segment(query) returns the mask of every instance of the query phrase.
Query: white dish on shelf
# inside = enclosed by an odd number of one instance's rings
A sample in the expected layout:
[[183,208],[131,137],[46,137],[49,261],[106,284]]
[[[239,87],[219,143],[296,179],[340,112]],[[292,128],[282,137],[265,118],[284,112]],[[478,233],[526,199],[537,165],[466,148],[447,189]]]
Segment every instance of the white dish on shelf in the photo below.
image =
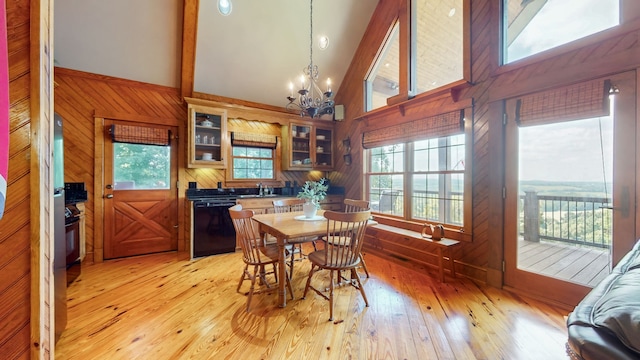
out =
[[300,215],[294,217],[295,220],[308,221],[317,221],[324,220],[327,219],[323,216],[317,215],[313,217],[309,218],[308,218],[304,215]]
[[302,161],[298,160],[295,160],[293,161],[292,162],[293,165],[298,165],[302,164]]
[[299,132],[298,135],[298,137],[302,138],[306,138],[307,134],[306,132]]
[[200,125],[206,127],[212,127],[213,125],[213,123],[212,122],[208,120],[205,120],[201,122]]
[[202,160],[212,160],[212,153],[203,153],[202,158]]
[[317,135],[316,138],[318,140],[325,140],[325,136],[323,135]]

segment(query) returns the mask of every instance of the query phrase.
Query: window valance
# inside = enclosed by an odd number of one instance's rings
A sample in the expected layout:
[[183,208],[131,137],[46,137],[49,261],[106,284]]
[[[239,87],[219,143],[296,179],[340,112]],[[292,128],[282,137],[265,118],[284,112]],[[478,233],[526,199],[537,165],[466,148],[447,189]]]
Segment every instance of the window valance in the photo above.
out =
[[599,79],[532,94],[519,98],[516,104],[516,120],[520,126],[527,126],[540,125],[557,122],[599,117],[609,115],[609,94],[611,87],[610,80]]
[[166,129],[142,126],[114,124],[111,127],[110,131],[113,142],[127,143],[166,146],[170,145],[170,130]]
[[375,130],[364,132],[362,144],[365,149],[395,144],[404,142],[459,134],[464,132],[464,109],[454,111],[429,117]]
[[277,146],[277,136],[273,135],[254,133],[250,133],[232,132],[231,136],[231,140],[232,146],[241,146],[254,147],[275,149]]

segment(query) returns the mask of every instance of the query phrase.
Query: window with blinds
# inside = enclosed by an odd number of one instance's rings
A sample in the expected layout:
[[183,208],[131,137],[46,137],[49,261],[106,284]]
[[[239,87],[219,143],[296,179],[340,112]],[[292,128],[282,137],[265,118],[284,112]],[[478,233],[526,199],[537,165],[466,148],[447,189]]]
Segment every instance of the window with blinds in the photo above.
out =
[[467,156],[469,152],[471,126],[465,127],[465,114],[471,115],[471,109],[464,109],[441,114],[384,128],[368,131],[363,134],[363,146],[365,150],[365,188],[373,211],[378,213],[413,221],[441,223],[454,228],[469,230],[466,226],[471,223],[471,203],[470,168]]
[[527,126],[540,125],[557,122],[592,118],[605,116],[609,116],[610,106],[609,98],[611,87],[610,80],[599,79],[532,94],[524,96],[518,99],[516,105],[516,121],[521,126]]
[[113,143],[125,143],[136,144],[153,145],[166,146],[170,145],[170,130],[166,129],[152,127],[116,124],[111,125],[110,132]]

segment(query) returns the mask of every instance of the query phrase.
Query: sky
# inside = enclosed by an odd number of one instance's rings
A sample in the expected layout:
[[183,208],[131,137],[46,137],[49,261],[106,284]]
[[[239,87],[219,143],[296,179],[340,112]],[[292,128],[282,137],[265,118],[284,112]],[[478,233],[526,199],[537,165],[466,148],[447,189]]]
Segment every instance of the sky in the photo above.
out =
[[[612,178],[613,140],[613,122],[611,118],[601,118],[603,147],[601,147],[601,130],[597,119],[567,122],[535,127],[519,128],[520,146],[520,180],[573,181],[610,182]],[[545,4],[509,48],[509,61],[514,61],[520,58],[558,46],[617,25],[619,21],[619,0],[548,0]],[[603,172],[603,155],[605,164]]]
[[[509,63],[534,53],[537,53],[552,48],[617,25],[619,21],[619,0],[547,0],[547,2],[529,24],[514,41],[508,50]],[[520,2],[522,0],[508,0]]]
[[[608,184],[612,180],[613,138],[613,121],[611,117],[572,121],[539,126],[522,127],[518,129],[520,150],[519,164],[520,180],[572,181],[604,182],[603,173]],[[605,168],[603,172],[603,158]]]

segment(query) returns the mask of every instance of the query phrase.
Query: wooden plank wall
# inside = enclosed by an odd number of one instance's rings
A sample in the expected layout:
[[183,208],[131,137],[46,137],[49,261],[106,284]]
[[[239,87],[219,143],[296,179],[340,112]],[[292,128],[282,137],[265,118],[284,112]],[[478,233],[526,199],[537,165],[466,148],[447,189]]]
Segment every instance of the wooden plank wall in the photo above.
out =
[[[503,167],[496,147],[501,147],[501,120],[500,104],[506,99],[527,93],[619,72],[636,69],[640,64],[639,21],[634,22],[616,35],[600,34],[586,44],[565,46],[559,51],[539,56],[500,68],[498,63],[499,55],[499,2],[490,0],[473,0],[471,11],[471,62],[472,86],[460,93],[460,100],[474,99],[473,135],[473,241],[458,247],[456,257],[459,261],[460,271],[467,276],[498,286],[502,285],[503,236],[502,231],[502,199]],[[336,103],[345,105],[345,120],[337,125],[337,139],[349,137],[352,143],[353,165],[347,166],[339,159],[336,173],[332,174],[332,183],[347,185],[347,197],[358,198],[362,196],[362,152],[361,139],[366,127],[366,121],[353,120],[364,113],[362,83],[388,28],[399,12],[402,1],[384,0],[379,2],[369,26],[338,92]],[[403,122],[401,115],[386,119],[387,126]]]
[[30,0],[25,0],[7,1],[7,21],[10,93],[10,138],[7,201],[5,212],[0,222],[0,271],[3,275],[0,280],[0,352],[3,358],[30,358],[30,288],[31,284],[30,245],[30,156],[31,147],[30,134],[31,130],[30,105]]
[[[134,117],[161,118],[165,123],[182,127],[186,135],[187,107],[180,97],[178,89],[165,87],[61,68],[55,68],[55,111],[64,118],[65,176],[65,182],[84,182],[89,194],[89,200],[86,204],[86,248],[88,261],[94,261],[94,202],[93,198],[94,188],[94,113],[106,117],[113,116],[123,120],[128,116]],[[224,187],[228,187],[225,180],[225,170],[209,169],[192,169],[180,168],[182,181],[179,191],[180,201],[178,205],[185,209],[183,219],[179,222],[182,226],[182,242],[177,245],[180,251],[187,250],[185,242],[189,240],[189,203],[184,200],[184,194],[189,182],[197,182],[199,188],[216,188],[218,182],[222,182]],[[280,135],[280,125],[231,118],[227,131],[249,131]],[[307,179],[307,172],[281,172],[279,176],[282,181],[296,181],[300,184]],[[183,147],[186,155],[186,139],[178,142]],[[309,178],[316,178],[323,175],[313,172]],[[183,165],[188,160],[184,158]]]
[[94,145],[95,141],[94,128],[94,113],[104,117],[111,117],[119,119],[156,118],[164,124],[183,127],[186,123],[186,111],[177,89],[60,68],[55,68],[54,78],[56,83],[54,105],[55,110],[63,119],[64,146],[65,150],[65,182],[84,182],[89,195],[86,205],[86,261],[92,262],[94,253],[94,182]]

